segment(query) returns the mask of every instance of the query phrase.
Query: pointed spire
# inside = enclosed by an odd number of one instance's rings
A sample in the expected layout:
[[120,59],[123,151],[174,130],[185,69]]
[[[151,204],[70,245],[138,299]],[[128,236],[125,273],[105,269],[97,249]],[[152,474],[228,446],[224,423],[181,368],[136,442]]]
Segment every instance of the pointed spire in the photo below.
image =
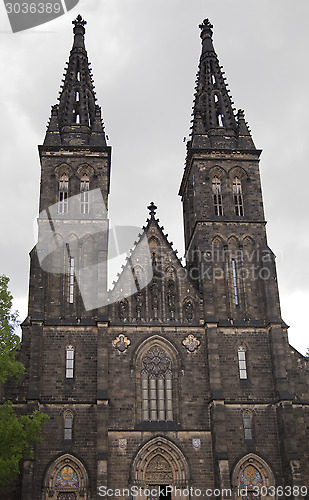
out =
[[[63,84],[61,88],[58,107],[54,109],[50,122],[55,122],[55,114],[61,139],[61,143],[66,144],[77,144],[77,139],[80,144],[85,144],[106,145],[104,130],[101,120],[100,108],[95,104],[96,100],[90,66],[87,55],[84,42],[85,28],[86,22],[79,14],[76,19],[72,22],[74,37],[73,45],[64,75]],[[45,142],[50,143],[51,139],[49,135],[49,126],[46,137]]]
[[212,34],[213,36],[212,25],[208,19],[206,19],[198,26],[201,30],[202,49],[197,77],[197,81],[193,112],[191,139],[188,147],[206,148],[213,147],[221,149],[229,149],[237,147],[237,137],[239,129],[239,125],[236,119],[233,107],[233,103],[227,86],[225,78],[213,45]]

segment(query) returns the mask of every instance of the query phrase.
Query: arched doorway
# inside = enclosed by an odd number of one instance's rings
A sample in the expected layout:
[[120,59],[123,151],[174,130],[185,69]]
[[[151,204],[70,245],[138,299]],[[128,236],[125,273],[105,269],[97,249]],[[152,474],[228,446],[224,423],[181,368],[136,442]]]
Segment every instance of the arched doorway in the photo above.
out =
[[235,499],[240,500],[266,500],[272,498],[273,500],[275,495],[269,496],[269,486],[275,486],[274,476],[268,464],[260,457],[252,453],[250,453],[242,458],[235,467],[232,476],[232,482]]
[[[143,492],[140,498],[152,500],[173,500],[181,497],[181,490],[185,488],[189,483],[189,470],[187,462],[181,450],[172,442],[165,438],[160,436],[149,441],[141,447],[133,461],[131,469],[131,474],[132,484],[139,486]],[[177,486],[177,494],[175,492]]]
[[43,500],[87,500],[90,498],[88,490],[88,475],[86,470],[82,463],[75,457],[69,454],[65,454],[57,458],[48,468],[45,475],[43,487]]

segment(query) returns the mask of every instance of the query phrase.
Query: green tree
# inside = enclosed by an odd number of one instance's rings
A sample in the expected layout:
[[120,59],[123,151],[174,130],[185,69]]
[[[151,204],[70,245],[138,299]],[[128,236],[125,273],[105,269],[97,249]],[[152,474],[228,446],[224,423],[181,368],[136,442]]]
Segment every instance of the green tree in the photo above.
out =
[[[0,409],[0,486],[7,485],[18,476],[20,460],[25,456],[29,457],[33,457],[33,444],[38,443],[42,441],[41,432],[43,424],[50,418],[45,414],[35,411],[30,415],[18,415],[16,414],[10,401],[6,401],[1,404]],[[0,277],[0,383],[3,384],[9,379],[18,380],[24,372],[24,365],[16,359],[16,352],[20,345],[20,338],[15,332],[18,322],[17,318],[18,314],[12,311],[12,295],[8,289],[9,279],[4,275]]]

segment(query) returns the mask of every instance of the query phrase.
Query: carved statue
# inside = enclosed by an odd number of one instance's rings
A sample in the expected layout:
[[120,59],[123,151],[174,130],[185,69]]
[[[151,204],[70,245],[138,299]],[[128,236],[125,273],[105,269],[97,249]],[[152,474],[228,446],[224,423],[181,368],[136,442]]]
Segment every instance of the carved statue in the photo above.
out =
[[128,305],[126,300],[124,299],[118,303],[118,315],[120,320],[122,320],[126,319],[127,315]]
[[175,314],[175,295],[176,297],[175,290],[175,284],[173,280],[169,280],[168,284],[167,299],[168,308],[172,319],[174,318]]
[[192,300],[186,300],[184,304],[184,315],[186,320],[190,322],[191,321],[193,320],[193,305],[191,301]]

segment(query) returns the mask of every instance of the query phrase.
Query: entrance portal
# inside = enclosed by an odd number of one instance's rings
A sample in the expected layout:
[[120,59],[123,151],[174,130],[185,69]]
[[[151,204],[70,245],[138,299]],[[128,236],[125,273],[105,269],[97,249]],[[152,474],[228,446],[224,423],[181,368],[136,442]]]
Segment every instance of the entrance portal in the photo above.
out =
[[[142,446],[135,457],[132,464],[131,475],[132,484],[137,484],[144,490],[150,491],[150,495],[147,500],[175,500],[175,496],[173,490],[176,486],[178,491],[181,489],[186,488],[189,482],[189,472],[187,462],[181,450],[171,441],[161,436],[149,441]],[[173,486],[166,491],[167,486]]]

